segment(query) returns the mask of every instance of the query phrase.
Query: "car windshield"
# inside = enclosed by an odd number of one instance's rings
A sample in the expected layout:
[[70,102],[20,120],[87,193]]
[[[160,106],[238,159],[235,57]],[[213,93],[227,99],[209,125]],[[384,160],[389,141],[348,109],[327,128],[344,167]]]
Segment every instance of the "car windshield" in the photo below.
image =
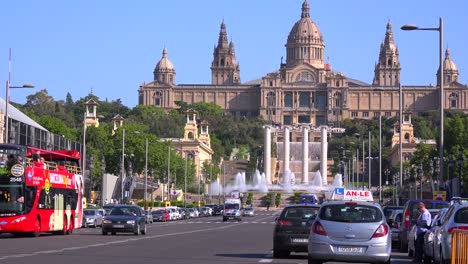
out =
[[382,220],[383,216],[379,209],[376,207],[367,205],[351,204],[333,204],[324,206],[320,212],[320,219],[331,221],[340,222],[362,223],[371,222],[378,222]]
[[137,210],[135,208],[127,207],[122,207],[118,208],[115,208],[111,210],[110,215],[130,215],[136,216],[137,214]]
[[314,215],[316,215],[318,211],[318,208],[308,207],[293,207],[289,208],[285,208],[283,212],[281,217],[279,218],[286,219],[307,219]]
[[253,211],[253,208],[246,208],[245,211]]
[[85,210],[83,211],[84,215],[95,215],[95,212],[91,210]]
[[225,208],[228,209],[239,209],[239,204],[225,204]]

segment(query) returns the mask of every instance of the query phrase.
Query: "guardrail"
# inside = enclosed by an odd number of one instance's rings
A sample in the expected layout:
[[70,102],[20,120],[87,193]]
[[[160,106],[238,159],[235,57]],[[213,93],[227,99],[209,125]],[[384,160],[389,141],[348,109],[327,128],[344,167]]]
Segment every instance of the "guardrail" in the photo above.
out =
[[452,234],[452,238],[451,242],[452,246],[451,257],[451,264],[463,264],[468,263],[468,231],[462,230],[454,230]]

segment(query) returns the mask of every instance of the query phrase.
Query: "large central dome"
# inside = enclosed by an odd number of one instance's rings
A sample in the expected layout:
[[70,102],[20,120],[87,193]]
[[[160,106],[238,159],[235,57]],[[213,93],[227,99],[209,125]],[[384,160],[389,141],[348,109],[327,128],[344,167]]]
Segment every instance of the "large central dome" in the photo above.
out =
[[291,67],[299,64],[306,63],[310,64],[318,68],[323,68],[324,62],[324,50],[325,46],[322,35],[318,27],[310,18],[308,1],[305,0],[302,6],[302,10],[301,19],[295,23],[289,34],[286,46],[287,50],[287,66]]

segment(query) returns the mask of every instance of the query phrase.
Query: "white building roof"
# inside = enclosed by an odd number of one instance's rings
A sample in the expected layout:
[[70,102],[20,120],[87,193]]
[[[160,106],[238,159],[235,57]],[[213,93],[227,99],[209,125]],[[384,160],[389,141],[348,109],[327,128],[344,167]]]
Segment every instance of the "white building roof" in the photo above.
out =
[[[43,127],[35,121],[13,106],[14,105],[9,104],[8,110],[8,114],[10,119],[13,119],[18,121],[43,130],[48,131],[48,130]],[[4,99],[0,97],[0,110],[2,113],[2,115],[4,115],[6,111],[5,106],[6,104]]]

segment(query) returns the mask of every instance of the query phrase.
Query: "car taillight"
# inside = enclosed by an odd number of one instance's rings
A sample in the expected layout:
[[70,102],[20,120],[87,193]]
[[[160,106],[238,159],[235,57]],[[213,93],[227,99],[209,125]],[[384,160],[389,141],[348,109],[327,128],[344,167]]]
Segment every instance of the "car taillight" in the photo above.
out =
[[277,225],[280,226],[291,226],[292,224],[292,222],[283,220],[279,220],[278,222],[277,220]]
[[312,227],[312,232],[316,234],[326,236],[327,234],[327,233],[323,226],[320,222],[316,221],[316,223],[315,221]]
[[447,232],[450,234],[455,230],[468,230],[468,226],[457,226],[449,228]]
[[381,237],[382,237],[388,234],[388,226],[385,224],[381,224],[377,229],[373,235],[372,237],[374,238]]
[[404,224],[405,228],[409,228],[410,222],[410,212],[408,209],[405,213]]

